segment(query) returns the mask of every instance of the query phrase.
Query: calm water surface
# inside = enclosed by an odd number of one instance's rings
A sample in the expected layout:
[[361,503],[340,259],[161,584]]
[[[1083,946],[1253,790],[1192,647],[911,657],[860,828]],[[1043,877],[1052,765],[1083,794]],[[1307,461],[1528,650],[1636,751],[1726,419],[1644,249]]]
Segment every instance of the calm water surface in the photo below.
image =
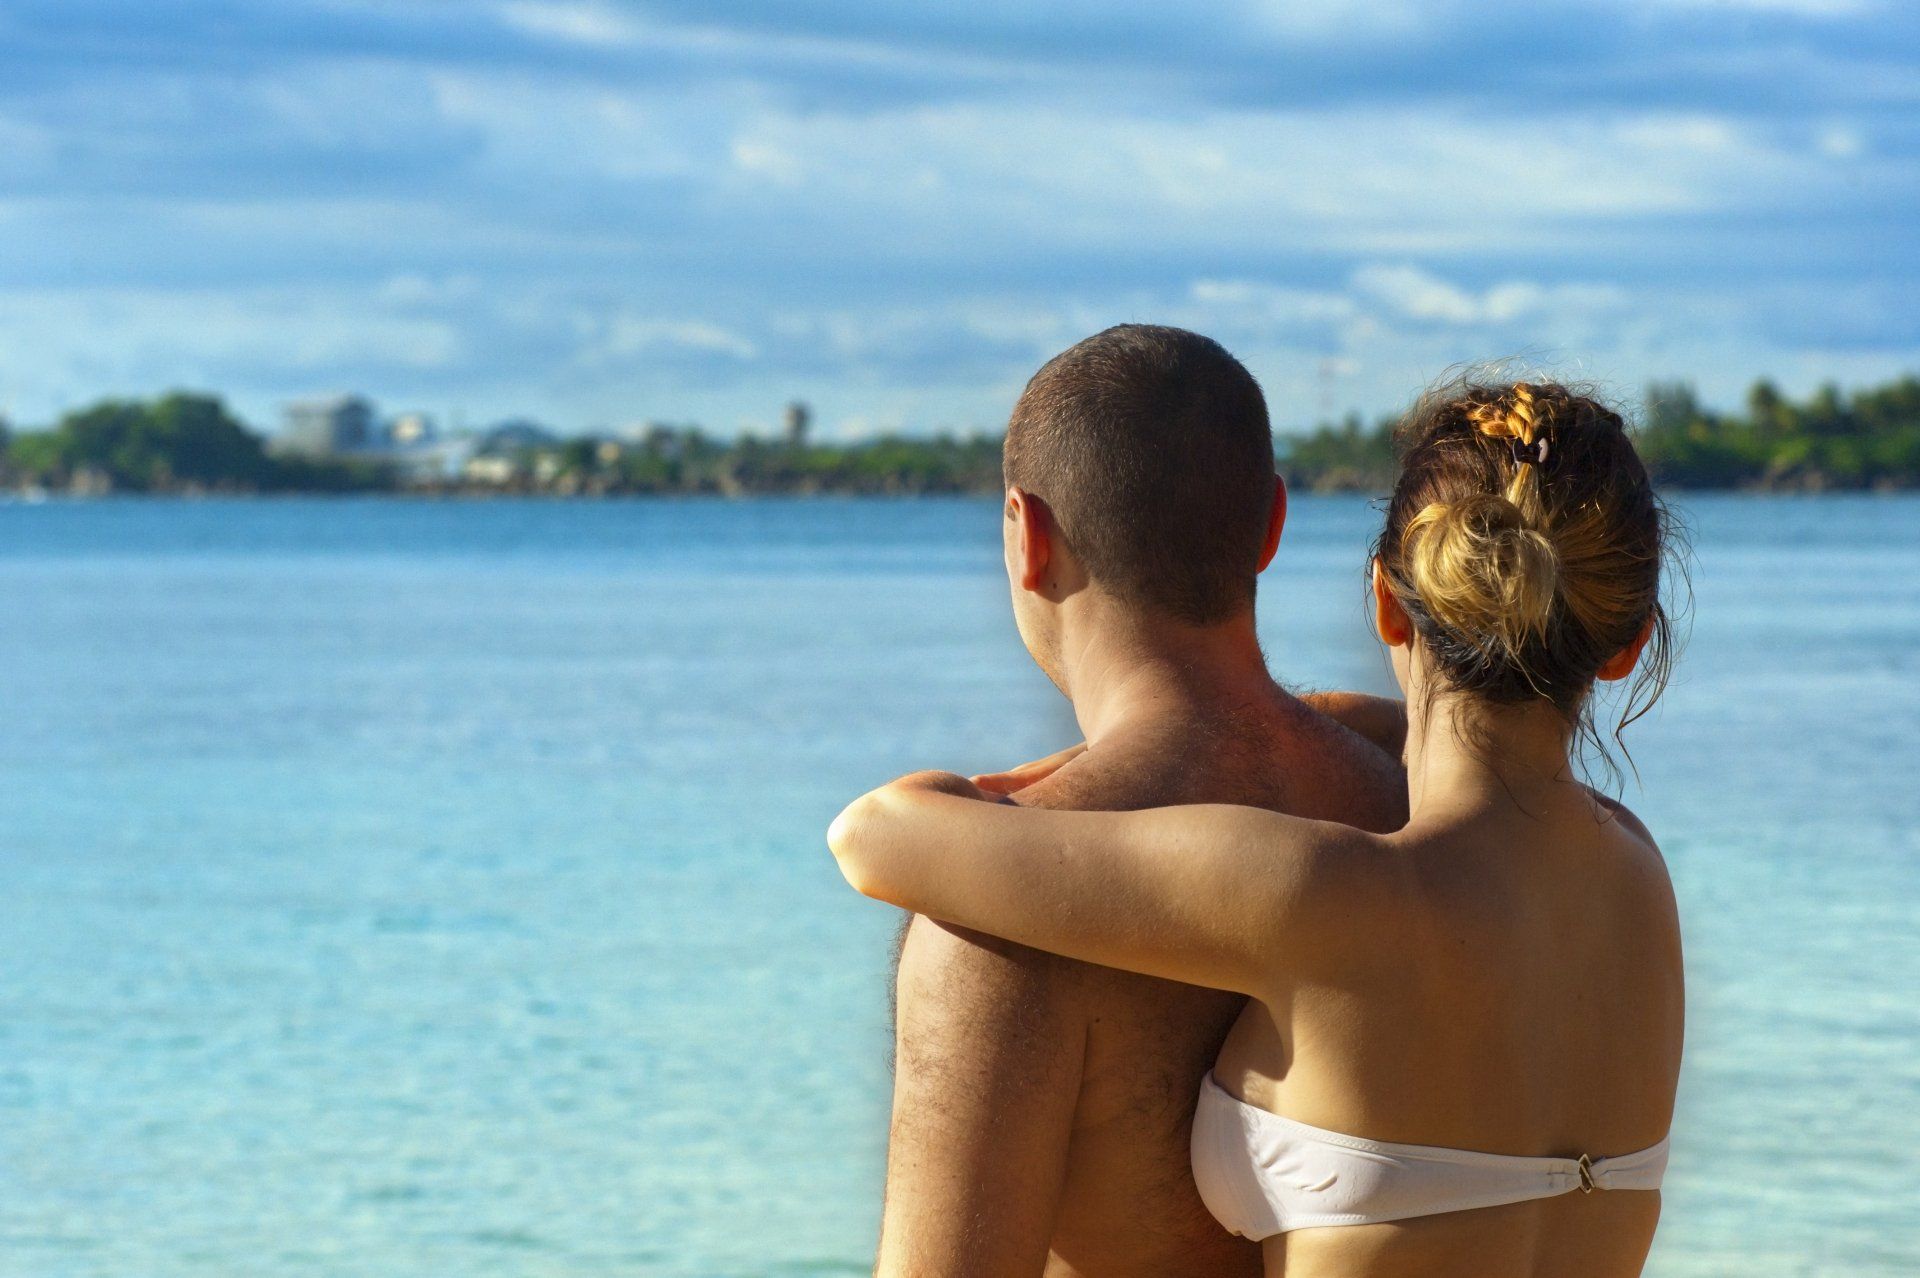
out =
[[[848,796],[911,765],[984,770],[1067,744],[1072,719],[1020,650],[1007,613],[993,502],[850,503],[616,504],[325,502],[0,505],[0,1273],[27,1275],[739,1276],[867,1273],[876,1218],[887,1090],[886,959],[893,915],[845,890],[821,844],[823,826]],[[1920,751],[1920,501],[1695,499],[1697,622],[1679,681],[1661,712],[1632,736],[1645,785],[1626,794],[1662,839],[1681,891],[1693,1020],[1656,1274],[1895,1275],[1920,1270]],[[1374,514],[1358,500],[1302,500],[1263,593],[1264,637],[1282,675],[1303,684],[1385,689],[1385,666],[1364,637],[1359,575]]]

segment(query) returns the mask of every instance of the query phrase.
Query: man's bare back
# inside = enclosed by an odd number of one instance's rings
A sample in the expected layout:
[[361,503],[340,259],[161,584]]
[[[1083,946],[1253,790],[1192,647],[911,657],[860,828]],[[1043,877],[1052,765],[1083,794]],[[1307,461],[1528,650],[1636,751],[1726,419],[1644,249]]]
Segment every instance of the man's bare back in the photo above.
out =
[[[1083,964],[915,917],[904,934],[898,981],[896,1080],[885,1215],[877,1272],[889,1275],[1086,1275],[1090,1277],[1259,1274],[1260,1248],[1225,1233],[1202,1206],[1189,1171],[1188,1137],[1197,1089],[1245,1002],[1244,997]],[[1120,725],[1059,771],[1014,796],[1026,806],[1113,810],[1208,802],[1246,804],[1385,831],[1405,822],[1406,783],[1395,760],[1273,686],[1270,695],[1250,703],[1177,706]]]

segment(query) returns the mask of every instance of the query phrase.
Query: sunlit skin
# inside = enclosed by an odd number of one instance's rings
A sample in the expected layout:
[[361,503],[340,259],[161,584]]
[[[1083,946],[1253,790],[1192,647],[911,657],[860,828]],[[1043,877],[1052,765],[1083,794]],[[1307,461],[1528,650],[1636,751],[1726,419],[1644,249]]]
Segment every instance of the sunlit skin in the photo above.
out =
[[[1086,964],[918,917],[905,932],[897,976],[895,1077],[884,1208],[875,1272],[883,1276],[1095,1275],[1104,1278],[1233,1278],[1260,1272],[1260,1248],[1221,1231],[1200,1200],[1188,1167],[1189,1130],[1196,1088],[1244,1005],[1245,997]],[[1126,810],[1176,803],[1237,802],[1389,830],[1404,823],[1404,776],[1393,758],[1342,729],[1275,684],[1261,654],[1252,607],[1200,626],[1111,592],[1089,573],[1042,500],[1012,485],[1000,520],[1011,602],[1025,644],[1068,699],[1088,744],[975,782],[1022,805],[1051,809]],[[1264,567],[1281,539],[1285,491],[1278,484],[1257,566]]]
[[[1680,940],[1669,878],[1653,839],[1629,812],[1578,782],[1569,757],[1570,724],[1548,703],[1493,707],[1447,689],[1375,565],[1375,624],[1405,698],[1409,823],[1391,835],[1220,804],[1119,813],[1034,811],[1007,805],[963,777],[933,772],[908,776],[857,800],[833,823],[828,840],[848,881],[866,896],[1064,956],[1251,996],[1213,1070],[1222,1087],[1251,1104],[1313,1125],[1376,1140],[1509,1154],[1601,1157],[1643,1150],[1669,1133],[1684,1028]],[[1370,1226],[1302,1229],[1266,1241],[1267,1274],[1448,1278],[1535,1278],[1574,1273],[1610,1278],[1640,1273],[1661,1209],[1657,1192],[1607,1190]],[[1598,673],[1610,681],[1631,673],[1648,638],[1645,630]]]

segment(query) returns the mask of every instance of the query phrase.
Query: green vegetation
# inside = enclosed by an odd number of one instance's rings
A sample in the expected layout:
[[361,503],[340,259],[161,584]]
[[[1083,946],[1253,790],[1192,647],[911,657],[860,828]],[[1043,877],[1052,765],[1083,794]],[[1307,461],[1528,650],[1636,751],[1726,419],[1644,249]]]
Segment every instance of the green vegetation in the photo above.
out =
[[261,438],[229,414],[219,398],[189,393],[172,393],[152,402],[107,400],[65,416],[53,429],[35,432],[0,432],[0,486],[45,488],[87,494],[121,491],[143,493],[301,491],[340,491],[383,486],[390,478],[383,467],[346,461],[269,456]]
[[581,439],[567,441],[556,450],[529,450],[515,458],[516,487],[565,493],[761,495],[835,493],[871,495],[941,494],[997,491],[1001,483],[999,440],[979,437],[959,439],[944,435],[926,439],[889,437],[854,445],[791,444],[746,438],[728,445],[712,440],[696,429],[656,429],[637,442]]
[[1718,415],[1702,408],[1685,384],[1657,385],[1649,390],[1639,446],[1650,467],[1663,482],[1689,488],[1757,488],[1803,490],[1905,488],[1920,486],[1920,377],[1908,376],[1887,385],[1847,394],[1829,383],[1800,405],[1787,400],[1769,381],[1758,382],[1750,391],[1744,415]]
[[1356,413],[1337,425],[1323,425],[1307,435],[1280,438],[1277,442],[1278,464],[1290,487],[1297,490],[1386,492],[1391,489],[1396,468],[1392,440],[1395,422],[1389,418],[1367,428]]
[[[579,438],[507,453],[481,451],[457,465],[409,466],[406,453],[320,457],[275,453],[212,395],[173,393],[152,401],[108,400],[72,413],[45,431],[11,431],[0,421],[0,489],[40,489],[78,494],[431,491],[598,495],[649,494],[899,494],[995,492],[1000,484],[999,440],[983,437],[886,438],[850,445],[712,439],[694,427],[655,427],[637,439]],[[1651,386],[1636,439],[1660,482],[1680,487],[1802,490],[1920,488],[1920,377],[1909,376],[1884,386],[1845,394],[1831,384],[1796,404],[1764,380],[1751,391],[1743,414],[1719,414],[1702,407],[1690,387],[1676,383]],[[1281,469],[1298,490],[1385,492],[1393,476],[1392,421],[1365,424],[1357,417],[1277,442]]]
[[[1750,390],[1745,414],[1717,414],[1700,406],[1691,387],[1680,382],[1650,386],[1635,443],[1659,482],[1680,488],[1808,491],[1920,488],[1920,377],[1908,376],[1890,384],[1847,394],[1828,384],[1803,403],[1790,402],[1770,383],[1762,380]],[[1365,427],[1356,416],[1281,444],[1282,468],[1293,486],[1316,490],[1387,491],[1393,480],[1392,420]]]

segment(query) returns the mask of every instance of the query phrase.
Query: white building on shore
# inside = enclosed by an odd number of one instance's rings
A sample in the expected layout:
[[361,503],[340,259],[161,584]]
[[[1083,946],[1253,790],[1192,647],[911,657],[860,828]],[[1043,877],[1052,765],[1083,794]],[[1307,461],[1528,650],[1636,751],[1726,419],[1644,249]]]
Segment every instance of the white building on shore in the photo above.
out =
[[365,397],[353,394],[341,394],[293,402],[286,407],[284,427],[273,443],[277,451],[324,457],[356,453],[384,446],[384,434],[379,425],[373,403]]

